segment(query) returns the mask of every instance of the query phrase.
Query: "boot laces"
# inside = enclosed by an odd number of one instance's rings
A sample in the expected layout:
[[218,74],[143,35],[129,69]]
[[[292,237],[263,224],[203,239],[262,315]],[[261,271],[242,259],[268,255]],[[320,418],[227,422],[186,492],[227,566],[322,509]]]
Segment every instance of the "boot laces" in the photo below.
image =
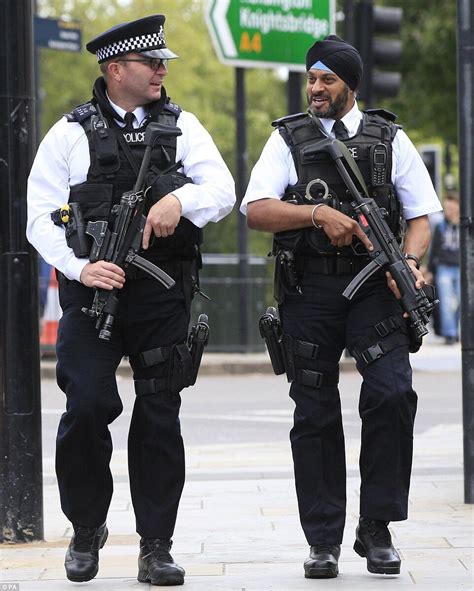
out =
[[165,539],[146,539],[145,542],[148,549],[151,555],[155,558],[161,561],[170,563],[174,562],[170,554],[170,550],[172,545],[172,541]]
[[81,552],[88,552],[92,549],[95,537],[97,532],[97,528],[82,526],[75,526],[74,531],[75,531],[74,540],[74,550]]
[[371,520],[367,523],[369,533],[373,539],[375,545],[381,547],[391,547],[391,536],[387,526],[387,522]]
[[337,546],[326,544],[322,544],[320,545],[316,545],[315,548],[316,554],[319,554],[326,553],[335,555],[337,552]]

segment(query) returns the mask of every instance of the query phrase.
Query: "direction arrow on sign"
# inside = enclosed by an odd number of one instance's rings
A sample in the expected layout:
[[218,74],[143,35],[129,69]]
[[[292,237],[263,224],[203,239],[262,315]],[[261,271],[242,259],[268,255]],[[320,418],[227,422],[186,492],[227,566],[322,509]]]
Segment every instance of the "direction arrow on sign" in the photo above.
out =
[[207,7],[206,18],[208,27],[217,55],[222,62],[240,67],[268,67],[282,65],[294,70],[305,71],[304,61],[307,49],[316,41],[334,32],[335,15],[334,0],[210,0]]

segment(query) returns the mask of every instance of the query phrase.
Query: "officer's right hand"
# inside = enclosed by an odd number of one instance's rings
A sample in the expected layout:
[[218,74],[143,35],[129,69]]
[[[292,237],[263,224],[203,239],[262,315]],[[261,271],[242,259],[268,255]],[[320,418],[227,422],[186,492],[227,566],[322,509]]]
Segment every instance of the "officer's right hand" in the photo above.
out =
[[315,211],[315,222],[320,225],[330,240],[332,245],[340,248],[346,246],[350,246],[354,235],[357,236],[368,250],[373,250],[373,246],[371,242],[355,220],[348,216],[329,206],[323,205]]
[[89,287],[99,288],[108,290],[112,290],[114,288],[121,289],[125,282],[125,272],[118,266],[110,262],[102,261],[98,261],[94,263],[87,263],[81,272],[80,279],[81,283]]

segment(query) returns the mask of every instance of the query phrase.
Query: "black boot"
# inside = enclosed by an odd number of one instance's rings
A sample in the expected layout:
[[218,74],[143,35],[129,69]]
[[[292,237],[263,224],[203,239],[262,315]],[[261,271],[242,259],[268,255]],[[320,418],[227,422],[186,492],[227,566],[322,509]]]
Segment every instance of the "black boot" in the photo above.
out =
[[98,555],[99,551],[104,545],[107,539],[108,531],[105,523],[99,527],[87,527],[73,524],[74,532],[66,554],[65,561],[66,574],[68,579],[75,582],[83,582],[91,580],[97,575],[98,571],[99,559]]
[[139,571],[137,577],[139,582],[162,586],[181,585],[184,583],[184,577],[185,573],[184,569],[175,563],[170,553],[172,542],[170,539],[154,538],[140,539],[140,552],[138,562]]
[[321,544],[319,545],[311,546],[309,555],[304,564],[305,578],[335,578],[338,574],[338,561],[340,554],[340,545],[333,545]]
[[401,560],[399,555],[392,545],[391,536],[387,526],[388,522],[384,521],[368,519],[361,517],[356,532],[356,540],[354,546],[354,550],[361,556],[367,558],[367,568],[369,572],[379,574],[390,574],[395,575],[400,573],[400,566]]

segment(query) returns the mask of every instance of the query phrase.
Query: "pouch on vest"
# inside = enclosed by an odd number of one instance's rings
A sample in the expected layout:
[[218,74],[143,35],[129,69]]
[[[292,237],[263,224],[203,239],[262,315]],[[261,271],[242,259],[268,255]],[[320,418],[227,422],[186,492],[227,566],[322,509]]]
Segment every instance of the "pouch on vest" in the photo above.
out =
[[86,182],[71,187],[69,201],[80,204],[81,210],[85,221],[95,221],[98,219],[108,219],[111,208],[113,193],[113,184],[107,183],[98,183],[94,184],[86,181]]
[[179,172],[174,171],[172,172],[166,173],[156,178],[152,185],[149,193],[153,202],[156,203],[160,198],[189,183],[192,183],[192,179]]
[[75,256],[79,258],[89,256],[92,246],[92,237],[85,233],[87,222],[99,219],[107,219],[111,208],[113,189],[113,185],[109,184],[91,184],[87,182],[71,187],[69,200],[74,216],[82,222],[77,225],[77,229],[73,232],[68,232],[68,228],[66,228],[66,240],[69,247],[73,249]]

